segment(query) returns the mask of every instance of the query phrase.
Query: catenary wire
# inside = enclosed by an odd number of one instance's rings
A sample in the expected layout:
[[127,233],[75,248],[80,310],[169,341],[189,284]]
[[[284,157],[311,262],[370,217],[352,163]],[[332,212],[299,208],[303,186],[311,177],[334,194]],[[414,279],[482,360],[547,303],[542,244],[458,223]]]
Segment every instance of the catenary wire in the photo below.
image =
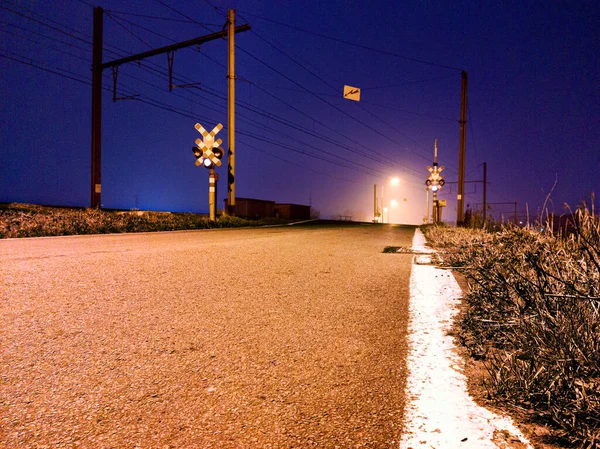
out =
[[[294,81],[291,81],[303,88],[312,95],[339,111],[393,143],[402,147],[400,143],[383,133],[336,106],[316,94],[312,91],[300,85]],[[286,52],[282,50],[277,46],[253,30],[253,34],[276,50],[282,54],[316,78],[331,88],[332,90],[337,91],[336,87],[332,85],[316,73],[297,61]],[[360,105],[357,105],[358,107],[374,117],[381,123],[383,123],[413,143],[425,149],[427,148],[388,123],[377,115]],[[420,157],[425,158],[421,153],[406,149]],[[265,63],[255,56],[245,52],[262,63],[266,65]],[[267,65],[271,69],[282,75],[279,71]],[[237,44],[236,48],[240,48]]]
[[46,25],[47,27],[47,24],[43,24]]
[[[167,7],[178,14],[202,26],[205,26],[201,24],[188,16],[180,11],[176,9],[164,4],[161,0],[155,0],[159,3]],[[394,141],[394,140],[389,138],[368,125],[364,124],[364,125],[368,127],[374,131],[380,134],[384,137],[385,137],[389,140],[390,140],[394,143],[399,144],[399,143]],[[338,108],[332,105],[335,108],[339,110],[344,113],[345,112]],[[321,99],[321,100],[326,102],[331,105],[331,103],[330,103],[325,100]],[[386,158],[392,162],[393,164],[393,162],[390,158]],[[347,115],[352,118],[353,118],[351,115],[347,114],[345,115]],[[373,151],[370,152],[378,154],[376,153],[378,152]],[[264,61],[259,61],[262,62],[264,65]],[[238,46],[235,47],[239,48]],[[398,130],[395,131],[399,132]],[[262,38],[263,40],[265,39],[263,38]],[[384,156],[383,156],[384,158],[386,157]],[[299,86],[302,87],[304,86]]]
[[92,45],[91,41],[87,40],[81,38],[76,36],[72,33],[67,32],[56,27],[43,22],[25,14],[13,10],[4,6],[0,5],[0,9],[3,9],[12,13],[20,16],[29,20],[47,27],[52,29],[60,33],[68,36],[72,38],[85,43],[89,45]]
[[[25,61],[19,58],[0,53],[0,56],[13,61],[44,71],[90,86],[91,82],[86,79],[80,79],[81,75],[71,72],[56,68],[47,68],[29,61]],[[135,98],[135,100],[163,110],[190,118],[196,119],[199,116],[185,112],[180,109],[152,99],[144,98]],[[311,157],[352,170],[373,176],[378,176],[373,171],[358,169],[349,165],[345,165],[321,156],[286,145],[287,148],[298,153]],[[240,134],[244,134],[250,137],[257,138],[263,142],[275,145],[279,148],[283,147],[281,143],[253,135],[240,129]],[[104,90],[111,91],[110,87],[104,86]],[[337,179],[348,181],[347,180],[335,177]],[[61,70],[67,73],[62,73],[58,70]],[[325,175],[332,176],[325,173],[321,173]]]
[[[104,10],[116,14],[124,15],[128,16],[144,18],[160,20],[165,21],[177,22],[182,23],[197,24],[197,22],[188,19],[186,20],[177,19],[157,16],[148,15],[114,10]],[[221,25],[211,24],[204,24],[207,26],[214,26],[216,27]]]
[[462,71],[462,69],[446,65],[423,60],[375,48],[337,38],[308,30],[271,19],[244,11],[239,10],[244,14],[253,17],[254,17],[286,27],[322,38],[345,44],[351,46],[378,53],[403,59],[410,61],[456,71]]
[[152,45],[151,45],[143,39],[138,36],[121,23],[122,19],[118,19],[114,17],[108,12],[105,11],[105,15],[110,19],[116,24],[123,29],[129,34],[134,37],[145,45],[149,48],[152,48]]

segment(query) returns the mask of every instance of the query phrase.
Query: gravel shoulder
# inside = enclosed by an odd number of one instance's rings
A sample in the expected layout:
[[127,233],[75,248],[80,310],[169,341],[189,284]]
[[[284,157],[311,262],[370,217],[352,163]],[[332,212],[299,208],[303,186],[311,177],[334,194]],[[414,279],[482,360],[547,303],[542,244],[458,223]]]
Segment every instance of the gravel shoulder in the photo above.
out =
[[410,246],[414,229],[385,226],[356,225],[339,228],[302,227],[8,240],[0,242],[0,271],[2,287],[0,318],[3,324],[1,344],[0,447],[189,448],[370,447],[397,447],[401,428],[406,377],[406,342],[411,255],[382,254],[385,245]]

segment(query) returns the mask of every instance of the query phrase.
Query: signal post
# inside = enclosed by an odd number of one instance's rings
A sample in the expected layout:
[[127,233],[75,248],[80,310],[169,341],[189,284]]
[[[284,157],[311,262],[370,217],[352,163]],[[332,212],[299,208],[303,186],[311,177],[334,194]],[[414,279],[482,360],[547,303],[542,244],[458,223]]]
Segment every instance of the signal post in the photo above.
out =
[[211,132],[206,131],[199,123],[196,123],[195,128],[203,137],[203,139],[197,138],[195,141],[196,146],[192,148],[196,160],[195,165],[199,166],[201,165],[209,169],[209,217],[212,222],[216,219],[217,187],[218,175],[215,171],[215,166],[222,166],[221,159],[224,153],[221,147],[222,141],[220,138],[215,141],[214,137],[224,126],[220,123],[215,126]]
[[[433,193],[433,223],[437,224],[437,223],[441,222],[441,215],[442,207],[446,206],[446,200],[437,200],[437,191],[442,190],[445,183],[445,181],[440,173],[444,170],[444,166],[438,166],[437,160],[438,146],[438,140],[435,138],[434,145],[434,156],[433,167],[429,166],[427,168],[430,174],[425,182],[428,192],[430,189]],[[427,213],[429,216],[429,203]]]

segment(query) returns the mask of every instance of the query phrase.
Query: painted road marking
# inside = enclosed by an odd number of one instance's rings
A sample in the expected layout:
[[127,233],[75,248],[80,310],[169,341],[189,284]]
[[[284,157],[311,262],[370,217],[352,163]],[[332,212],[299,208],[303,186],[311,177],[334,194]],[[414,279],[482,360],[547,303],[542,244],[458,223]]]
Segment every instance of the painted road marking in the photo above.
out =
[[[457,312],[461,290],[451,273],[431,265],[413,263],[410,282],[410,314],[409,337],[410,352],[408,359],[409,375],[406,392],[408,403],[405,413],[403,434],[400,443],[400,449],[463,449],[534,448],[509,418],[497,415],[476,404],[467,392],[466,379],[462,372],[463,362],[455,350],[453,339],[448,333]],[[417,228],[413,241],[413,250],[426,252],[424,235]]]

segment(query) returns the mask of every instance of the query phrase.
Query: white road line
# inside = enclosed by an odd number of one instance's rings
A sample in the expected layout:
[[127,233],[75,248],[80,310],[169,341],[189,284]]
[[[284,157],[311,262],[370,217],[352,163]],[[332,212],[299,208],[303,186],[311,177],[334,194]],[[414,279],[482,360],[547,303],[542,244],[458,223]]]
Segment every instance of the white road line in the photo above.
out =
[[[409,338],[410,351],[408,359],[409,376],[406,393],[408,403],[405,413],[404,431],[400,443],[400,449],[507,448],[534,448],[509,418],[499,416],[476,404],[467,392],[465,376],[462,372],[463,362],[455,350],[453,338],[447,334],[457,311],[461,290],[451,273],[430,265],[423,265],[422,259],[413,263],[410,282],[411,288]],[[417,229],[413,241],[413,250],[427,251],[423,234]]]

